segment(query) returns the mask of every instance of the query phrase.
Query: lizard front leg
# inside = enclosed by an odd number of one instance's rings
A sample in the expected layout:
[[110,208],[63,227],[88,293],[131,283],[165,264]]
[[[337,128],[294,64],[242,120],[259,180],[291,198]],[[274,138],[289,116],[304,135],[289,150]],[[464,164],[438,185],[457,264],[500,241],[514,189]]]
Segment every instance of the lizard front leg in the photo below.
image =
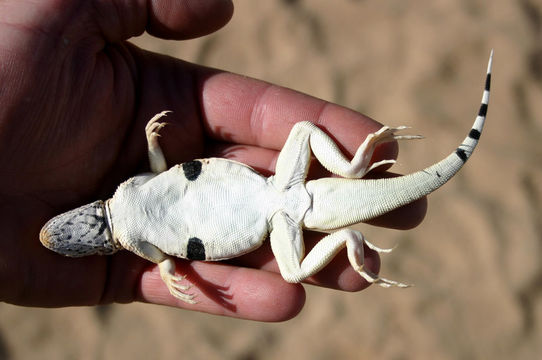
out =
[[158,140],[159,134],[159,130],[167,124],[159,122],[160,119],[165,116],[172,111],[163,111],[157,114],[150,119],[145,128],[145,130],[148,146],[148,154],[151,171],[155,173],[160,173],[167,170],[167,164],[164,156],[159,144]]
[[388,279],[381,278],[364,268],[364,243],[370,248],[380,253],[387,253],[392,249],[382,249],[365,240],[363,236],[359,231],[344,229],[328,235],[318,242],[305,257],[303,250],[302,228],[282,212],[274,215],[272,222],[273,228],[270,235],[271,246],[282,276],[287,282],[299,282],[315,274],[324,267],[346,246],[349,260],[353,268],[367,281],[384,287],[396,286],[401,287],[407,287],[408,285]]
[[170,293],[175,297],[187,303],[195,304],[194,295],[192,294],[187,294],[184,292],[190,289],[190,285],[183,285],[179,283],[185,279],[185,276],[175,275],[175,263],[173,259],[165,254],[157,247],[145,241],[139,241],[132,247],[129,250],[146,259],[154,263],[158,264],[161,278],[166,285]]

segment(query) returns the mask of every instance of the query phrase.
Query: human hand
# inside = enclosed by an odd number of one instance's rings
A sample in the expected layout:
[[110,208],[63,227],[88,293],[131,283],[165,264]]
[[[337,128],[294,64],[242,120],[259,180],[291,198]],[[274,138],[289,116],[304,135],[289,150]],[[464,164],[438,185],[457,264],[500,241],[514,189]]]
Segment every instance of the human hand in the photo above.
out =
[[[108,257],[64,258],[42,247],[38,237],[41,226],[52,216],[85,203],[110,197],[116,186],[125,179],[148,169],[144,126],[150,117],[161,110],[172,110],[160,141],[169,165],[201,157],[224,156],[246,163],[267,175],[273,172],[275,160],[294,122],[308,120],[315,122],[335,137],[347,155],[352,155],[366,135],[381,127],[378,123],[355,112],[292,91],[255,80],[198,66],[142,50],[125,41],[145,31],[163,38],[185,39],[213,32],[229,21],[233,8],[229,1],[212,0],[188,1],[157,0],[153,2],[60,0],[5,0],[0,3],[0,202],[2,236],[0,243],[0,300],[21,305],[44,306],[92,305],[114,302],[142,301],[181,307],[216,314],[266,321],[284,320],[296,315],[303,306],[305,295],[301,284],[287,284],[280,275],[268,246],[227,263],[177,261],[179,274],[186,274],[199,303],[188,305],[170,296],[158,273],[157,267],[128,252],[122,252]],[[349,265],[343,253],[322,272],[306,282],[352,292],[369,286]],[[373,221],[387,227],[407,228],[417,225],[425,211],[423,200]],[[397,150],[394,143],[378,147],[374,160],[395,157]],[[368,249],[365,261],[371,271],[378,272],[378,256]],[[322,236],[306,234],[308,248]]]

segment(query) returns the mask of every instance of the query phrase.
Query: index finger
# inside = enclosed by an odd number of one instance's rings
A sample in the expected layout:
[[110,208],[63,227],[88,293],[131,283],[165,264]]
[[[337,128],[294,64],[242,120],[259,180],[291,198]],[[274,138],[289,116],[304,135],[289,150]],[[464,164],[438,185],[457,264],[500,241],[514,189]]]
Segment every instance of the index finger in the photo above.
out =
[[[293,124],[302,121],[310,121],[324,129],[337,143],[347,155],[352,155],[368,134],[374,132],[382,125],[368,117],[349,109],[289,89],[239,75],[199,68],[199,79],[202,115],[204,123],[210,136],[218,140],[279,150],[284,143]],[[376,157],[395,158],[397,154],[397,147],[395,143],[389,143],[379,147]]]

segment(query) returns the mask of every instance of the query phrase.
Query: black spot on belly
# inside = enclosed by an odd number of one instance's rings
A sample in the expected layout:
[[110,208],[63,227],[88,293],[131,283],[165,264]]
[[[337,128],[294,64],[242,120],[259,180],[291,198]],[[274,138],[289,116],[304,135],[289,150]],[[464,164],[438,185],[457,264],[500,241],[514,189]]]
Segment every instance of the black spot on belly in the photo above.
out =
[[188,239],[187,252],[187,258],[191,260],[205,260],[205,249],[201,239],[195,237]]
[[202,164],[200,161],[194,160],[196,161],[192,161],[185,163],[182,164],[183,171],[186,178],[191,181],[196,180],[198,176],[199,176],[201,172]]

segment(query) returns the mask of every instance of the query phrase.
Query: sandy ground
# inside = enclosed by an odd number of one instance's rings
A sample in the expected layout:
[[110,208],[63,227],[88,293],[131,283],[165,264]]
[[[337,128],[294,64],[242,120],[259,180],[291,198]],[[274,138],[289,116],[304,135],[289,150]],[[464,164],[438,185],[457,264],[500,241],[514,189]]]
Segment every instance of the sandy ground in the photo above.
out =
[[534,359],[542,353],[542,174],[542,33],[542,3],[535,0],[454,1],[442,0],[407,2],[403,0],[361,1],[345,0],[269,1],[236,0],[236,16],[224,30],[205,38],[181,43],[158,41],[145,36],[135,41],[138,45],[192,61],[260,78],[353,108],[389,125],[410,125],[428,138],[421,143],[402,144],[398,171],[405,172],[422,168],[449,153],[464,136],[478,108],[489,49],[495,48],[494,82],[488,123],[479,148],[464,170],[449,184],[431,196],[426,222],[414,230],[405,232],[362,226],[365,235],[381,245],[400,244],[394,253],[384,258],[382,270],[388,277],[416,283],[416,287],[405,291],[374,288],[354,294],[308,287],[308,302],[299,317],[281,324],[261,324],[142,304],[48,310],[0,304],[0,359],[54,358],[59,359],[145,358],[224,359],[372,359]]

